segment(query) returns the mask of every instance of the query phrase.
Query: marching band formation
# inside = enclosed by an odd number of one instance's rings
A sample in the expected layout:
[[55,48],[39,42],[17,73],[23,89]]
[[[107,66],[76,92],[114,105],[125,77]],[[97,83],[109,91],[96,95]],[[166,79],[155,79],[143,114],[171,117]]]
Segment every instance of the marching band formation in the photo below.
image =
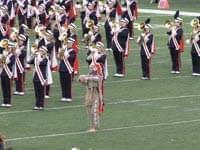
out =
[[[79,77],[79,81],[84,84],[88,83],[86,88],[91,92],[89,89],[94,88],[93,92],[97,94],[101,95],[100,101],[93,103],[90,101],[86,104],[92,116],[95,116],[97,107],[92,107],[93,104],[100,104],[103,111],[103,81],[108,78],[108,73],[106,51],[112,51],[116,68],[115,77],[125,77],[125,59],[128,55],[130,44],[130,40],[134,38],[134,30],[133,25],[138,16],[138,4],[137,0],[126,0],[126,7],[122,9],[120,2],[116,0],[108,0],[104,1],[92,0],[75,1],[71,0],[0,0],[0,71],[3,100],[1,106],[7,108],[11,107],[12,101],[12,94],[23,96],[25,93],[26,70],[30,70],[31,64],[34,66],[33,77],[33,82],[36,100],[34,110],[44,110],[44,99],[50,98],[50,89],[53,82],[52,75],[52,71],[59,71],[61,90],[61,102],[72,102],[72,80],[74,76],[79,74],[78,43],[77,27],[74,23],[79,13],[80,13],[82,32],[82,37],[81,41],[85,43],[87,51],[86,61],[90,68],[89,75],[84,75]],[[166,20],[165,25],[167,28],[167,35],[169,36],[168,45],[172,62],[171,74],[180,74],[181,68],[180,56],[184,49],[183,29],[182,27],[183,19],[180,18],[178,10],[174,16],[174,22]],[[142,80],[149,80],[151,77],[151,61],[152,57],[155,53],[156,49],[154,36],[152,32],[151,19],[147,18],[143,23],[136,25],[141,32],[140,36],[137,38],[137,42],[140,46],[140,50],[142,73]],[[193,73],[194,76],[200,76],[200,16],[190,21],[193,28],[191,38],[185,41],[192,44],[191,52]],[[100,31],[100,19],[104,20],[105,36],[106,42],[105,47],[102,41],[102,37]],[[13,79],[15,82],[16,88],[13,94],[11,89]],[[29,44],[33,36],[35,36],[33,44]],[[96,121],[94,126],[98,126]]]

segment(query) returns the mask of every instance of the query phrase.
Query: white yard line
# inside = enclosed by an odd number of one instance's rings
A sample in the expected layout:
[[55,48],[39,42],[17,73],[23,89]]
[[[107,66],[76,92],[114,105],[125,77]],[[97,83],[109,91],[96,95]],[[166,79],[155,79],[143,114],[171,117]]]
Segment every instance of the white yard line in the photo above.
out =
[[[166,15],[174,15],[175,13],[175,11],[168,10],[164,10],[152,9],[139,9],[138,11],[141,13],[153,14],[157,14],[161,15],[165,14]],[[200,13],[198,12],[192,12],[180,11],[180,16],[200,16]]]
[[[181,99],[187,100],[189,99],[183,99],[185,98],[200,97],[200,95],[180,95],[182,96],[167,97],[151,98],[147,99],[143,99],[127,100],[121,100],[119,101],[106,103],[106,105],[113,105],[126,104],[130,104],[142,102],[150,102],[154,101],[169,100],[175,100],[173,99],[179,100],[183,100]],[[68,109],[81,108],[85,106],[83,105],[74,105],[72,106],[65,106],[59,107],[45,108],[46,111],[51,110],[57,110]],[[21,111],[14,111],[4,112],[0,112],[0,115],[15,114],[22,113],[35,112],[35,110],[23,110]]]
[[[170,122],[157,123],[149,124],[137,125],[129,126],[117,127],[101,129],[96,132],[98,133],[102,133],[107,132],[118,131],[131,129],[144,128],[155,127],[170,126],[181,125],[195,123],[199,123],[200,121],[200,119],[195,119],[193,120],[186,120]],[[27,140],[34,139],[49,138],[53,137],[68,136],[90,134],[92,133],[88,133],[85,131],[76,131],[74,132],[70,132],[54,134],[41,135],[35,136],[30,136],[22,137],[12,138],[5,140],[8,142],[14,141]]]
[[[141,79],[137,78],[135,79],[125,79],[119,80],[109,81],[105,81],[105,84],[119,83],[128,82],[143,81]],[[174,79],[189,78],[193,77],[191,76],[174,76],[172,77],[158,78],[151,78],[151,80],[159,80]],[[34,89],[32,88],[26,88],[26,91],[31,91]],[[53,86],[52,84],[51,88],[56,88],[59,87],[55,85]],[[78,98],[82,98],[82,96],[78,96],[80,97],[75,97]],[[74,85],[79,85],[76,83],[74,83]],[[133,64],[128,64],[131,65]]]

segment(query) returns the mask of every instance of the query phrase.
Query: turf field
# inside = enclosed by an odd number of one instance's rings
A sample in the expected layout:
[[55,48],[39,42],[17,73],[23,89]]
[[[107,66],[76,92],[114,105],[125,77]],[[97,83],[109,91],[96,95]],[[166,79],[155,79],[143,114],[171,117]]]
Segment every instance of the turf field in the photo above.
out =
[[[28,72],[26,78],[26,93],[24,97],[17,96],[13,96],[13,107],[9,109],[0,108],[0,132],[4,133],[7,137],[7,145],[11,147],[15,150],[69,150],[73,147],[78,147],[82,150],[200,150],[200,99],[200,94],[199,90],[200,84],[200,78],[191,76],[191,68],[190,45],[187,45],[186,49],[182,56],[182,71],[180,75],[174,75],[170,74],[171,63],[168,50],[166,46],[167,38],[165,33],[166,29],[160,27],[159,25],[163,24],[166,19],[172,19],[172,16],[149,14],[152,20],[152,25],[156,28],[152,30],[156,39],[157,50],[152,62],[152,79],[149,81],[140,81],[141,73],[139,49],[134,39],[132,42],[130,54],[126,62],[126,77],[121,79],[113,77],[115,69],[112,53],[108,53],[109,71],[110,77],[105,83],[105,96],[106,106],[105,111],[101,118],[101,128],[96,134],[85,133],[89,126],[89,121],[84,108],[84,87],[75,81],[73,85],[73,103],[63,103],[59,101],[61,97],[60,87],[58,77],[58,73],[54,73],[54,83],[51,92],[51,99],[46,101],[46,106],[45,111],[32,111],[35,102],[32,81],[32,72]],[[179,7],[181,11],[190,11],[199,12],[200,0],[171,0],[170,4],[172,11]],[[82,42],[80,45],[79,57],[81,61],[80,73],[87,73],[88,67],[85,61],[86,52],[83,48]],[[189,24],[192,17],[187,17],[181,16],[184,20],[184,25],[185,39],[189,38],[191,28]],[[139,0],[140,4],[140,8],[156,8],[156,5],[152,5],[146,2],[149,0]],[[147,14],[140,14],[139,23],[149,16]],[[75,24],[80,25],[80,19]],[[136,30],[136,37],[140,33]],[[104,35],[104,31],[102,27],[102,35]],[[2,100],[2,93],[0,93],[0,97]],[[81,32],[79,28],[78,33]]]

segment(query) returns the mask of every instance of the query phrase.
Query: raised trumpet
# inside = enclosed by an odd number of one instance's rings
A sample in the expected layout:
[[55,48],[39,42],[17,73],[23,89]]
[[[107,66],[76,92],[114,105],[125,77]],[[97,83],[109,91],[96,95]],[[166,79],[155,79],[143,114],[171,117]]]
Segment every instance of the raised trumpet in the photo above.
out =
[[170,21],[171,20],[166,20],[164,24],[164,26],[168,29],[169,29],[174,26],[174,22]]
[[59,40],[62,41],[67,41],[67,37],[68,39],[67,34],[68,33],[64,32],[60,34],[62,35],[59,36]]
[[192,27],[196,27],[200,24],[199,19],[195,18],[196,19],[191,20],[190,24]]
[[86,28],[91,29],[95,26],[93,25],[95,25],[93,20],[89,19],[86,23]]
[[143,22],[139,24],[138,24],[137,28],[139,31],[143,31],[145,27],[145,23]]

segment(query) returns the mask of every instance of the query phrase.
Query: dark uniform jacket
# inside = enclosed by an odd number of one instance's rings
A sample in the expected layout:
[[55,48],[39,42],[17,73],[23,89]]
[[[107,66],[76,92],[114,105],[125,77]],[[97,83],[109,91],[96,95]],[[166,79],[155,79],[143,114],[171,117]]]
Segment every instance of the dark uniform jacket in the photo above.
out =
[[[13,53],[10,57],[10,61],[7,65],[10,71],[12,72],[15,61],[15,56]],[[1,75],[2,76],[7,76],[7,74],[4,68],[3,69]]]
[[[176,28],[176,33],[177,33],[175,37],[175,39],[178,43],[180,45],[181,40],[183,36],[183,29],[182,28],[178,28],[177,30]],[[175,43],[174,42],[172,38],[169,38],[168,45],[168,47],[172,49],[176,49]],[[172,31],[168,31],[167,33],[170,37],[172,35]]]
[[[49,59],[45,58],[39,63],[39,67],[43,76],[43,77],[46,81],[47,77],[46,73],[47,71],[47,66],[48,60]],[[35,71],[33,78],[33,82],[40,82],[40,80],[36,72]],[[35,66],[35,59],[33,59],[27,63],[31,64],[34,64]]]
[[147,52],[146,51],[147,49],[150,54],[154,51],[152,51],[153,37],[153,34],[151,33],[149,33],[145,36],[149,39],[146,41],[144,41],[144,42],[147,47],[145,49],[142,43],[141,46],[141,50],[140,54],[143,55],[147,55]]
[[[118,33],[117,40],[123,50],[125,50],[127,41],[128,40],[129,32],[128,28],[121,28],[119,33],[118,31]],[[115,48],[112,50],[117,50],[116,44],[113,40],[113,43]]]
[[[67,59],[69,62],[72,68],[73,68],[74,62],[76,57],[76,53],[75,53],[74,49],[69,49],[67,50],[71,52],[69,52],[69,57]],[[61,72],[65,72],[69,73],[69,69],[68,71],[66,64],[65,66],[64,60],[61,60],[60,62],[59,71]]]

